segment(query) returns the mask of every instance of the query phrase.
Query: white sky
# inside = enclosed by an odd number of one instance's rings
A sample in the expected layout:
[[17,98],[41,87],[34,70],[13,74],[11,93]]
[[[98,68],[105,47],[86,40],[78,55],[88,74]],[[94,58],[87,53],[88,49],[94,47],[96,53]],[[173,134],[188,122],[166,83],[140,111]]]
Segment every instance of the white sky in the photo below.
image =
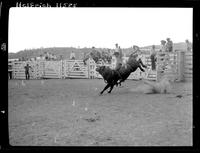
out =
[[15,7],[10,9],[9,20],[9,47],[8,45],[9,52],[17,52],[26,49],[45,47],[76,47],[80,46],[80,48],[87,47],[93,47],[91,46],[106,48],[115,48],[115,44],[118,43],[123,48],[127,48],[137,44],[139,47],[156,44],[155,45],[160,44],[160,40],[170,37],[173,42],[184,42],[186,38],[192,41],[193,13],[193,8],[26,8]]

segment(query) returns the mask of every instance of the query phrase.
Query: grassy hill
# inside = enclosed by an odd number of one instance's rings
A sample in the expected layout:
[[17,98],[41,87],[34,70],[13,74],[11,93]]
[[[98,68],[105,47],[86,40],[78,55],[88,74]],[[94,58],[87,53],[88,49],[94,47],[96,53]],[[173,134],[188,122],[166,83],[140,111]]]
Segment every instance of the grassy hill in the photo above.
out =
[[[92,51],[92,48],[82,48],[64,47],[54,47],[52,48],[41,48],[35,49],[23,50],[16,53],[9,53],[9,55],[8,55],[10,59],[17,58],[21,58],[23,57],[28,58],[37,57],[41,55],[44,55],[45,52],[48,52],[57,56],[58,57],[60,57],[62,55],[64,59],[69,59],[71,51],[74,51],[76,56],[76,59],[82,59],[84,55],[84,53],[88,53],[88,52]],[[178,43],[175,43],[174,45],[174,49],[185,50],[186,48],[186,43],[182,42]],[[127,54],[130,54],[128,53],[132,52],[132,48],[123,48],[123,52]],[[96,50],[101,51],[108,51],[108,48],[96,48]],[[146,46],[144,47],[140,47],[143,49],[147,49],[152,47],[150,46]],[[160,48],[160,45],[156,45],[155,44],[156,48]],[[112,48],[111,50],[113,50]]]
[[77,49],[78,48],[66,47],[54,47],[52,48],[45,48],[33,49],[20,51],[16,53],[11,53],[9,54],[9,58],[21,58],[23,57],[28,58],[37,57],[41,55],[44,55],[45,52],[50,52],[48,53],[54,54],[59,57],[60,57],[60,55],[64,56],[62,57],[68,59],[70,56],[71,51],[74,51],[76,55],[77,60],[78,59],[82,57],[84,52],[88,52],[92,49],[87,48]]

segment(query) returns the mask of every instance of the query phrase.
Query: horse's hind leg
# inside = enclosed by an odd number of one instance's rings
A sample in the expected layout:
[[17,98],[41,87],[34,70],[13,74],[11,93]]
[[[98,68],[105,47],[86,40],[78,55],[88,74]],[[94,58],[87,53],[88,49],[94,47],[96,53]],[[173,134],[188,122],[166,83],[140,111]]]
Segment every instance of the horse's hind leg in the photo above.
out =
[[100,93],[100,95],[103,94],[104,91],[110,87],[110,84],[107,84],[104,88]]
[[121,80],[117,83],[121,86],[119,87],[122,87],[121,83],[125,81],[123,80]]
[[110,86],[110,91],[109,89],[108,93],[112,93],[111,92],[114,86],[114,84],[113,84],[111,85]]
[[114,82],[114,86],[115,84],[117,88],[119,84],[120,87],[121,85],[121,80],[116,80],[118,81]]

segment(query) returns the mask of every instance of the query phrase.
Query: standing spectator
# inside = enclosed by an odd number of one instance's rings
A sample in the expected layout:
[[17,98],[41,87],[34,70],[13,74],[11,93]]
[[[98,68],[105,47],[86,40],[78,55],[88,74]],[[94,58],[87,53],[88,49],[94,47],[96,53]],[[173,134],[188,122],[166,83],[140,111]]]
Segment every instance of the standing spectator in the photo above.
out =
[[107,51],[110,56],[112,56],[113,53],[112,53],[111,49],[108,49]]
[[50,59],[49,58],[47,52],[44,52],[45,61],[46,60]]
[[166,41],[165,40],[161,40],[161,44],[160,51],[161,53],[158,55],[162,57],[167,57],[165,58],[164,59],[162,69],[163,67],[163,70],[166,65],[169,58],[169,55],[165,53],[167,53],[166,50],[167,50],[166,47]]
[[123,56],[122,50],[119,45],[119,56],[121,60]]
[[25,72],[26,80],[29,80],[30,79],[30,75],[29,70],[31,67],[32,66],[29,66],[28,62],[27,65],[23,68],[25,68]]
[[170,38],[165,39],[167,40],[166,47],[166,51],[168,52],[172,52],[173,50],[173,43],[170,39]]
[[50,52],[49,57],[49,59],[52,60],[53,58],[52,54]]
[[152,45],[152,47],[150,55],[151,60],[152,70],[156,70],[156,56],[155,45]]
[[53,53],[54,60],[57,60],[57,56],[54,54]]
[[117,43],[115,45],[115,52],[119,52],[119,47]]
[[116,42],[114,51],[113,55],[115,55],[115,56],[119,54],[119,47],[117,43]]
[[8,78],[11,79],[12,79],[12,71],[10,71],[12,70],[8,71]]
[[192,51],[192,46],[191,42],[188,41],[190,40],[185,40],[185,42],[187,46],[187,51],[191,51],[190,52]]
[[8,71],[9,79],[12,79],[12,65],[8,65]]
[[70,60],[75,60],[75,54],[73,50],[70,55]]
[[59,59],[62,60],[64,59],[63,55],[59,55]]
[[161,46],[160,51],[162,52],[166,52],[166,41],[165,40],[161,40]]

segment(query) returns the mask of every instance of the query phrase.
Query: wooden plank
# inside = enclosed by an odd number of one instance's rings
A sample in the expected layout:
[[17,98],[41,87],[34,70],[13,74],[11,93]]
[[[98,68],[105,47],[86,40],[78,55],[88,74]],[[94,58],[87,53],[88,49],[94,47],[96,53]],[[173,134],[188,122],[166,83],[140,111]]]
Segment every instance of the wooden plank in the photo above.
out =
[[193,78],[193,76],[186,76],[183,78],[188,79]]
[[87,78],[89,77],[81,76],[68,76],[65,78]]
[[83,76],[87,77],[89,75],[85,74],[68,74],[68,76]]
[[60,76],[58,74],[52,73],[47,73],[49,74],[45,73],[44,76]]
[[103,79],[103,77],[101,76],[95,76],[95,78]]
[[185,81],[188,82],[192,82],[193,80],[193,78],[185,78]]
[[60,75],[54,74],[45,74],[42,76],[47,76],[45,77],[49,76],[48,77],[52,76],[61,77]]
[[152,80],[157,80],[157,77],[148,77],[145,79]]
[[185,65],[189,64],[190,65],[194,64],[193,63],[193,61],[185,61]]
[[27,78],[23,77],[18,77],[13,79],[18,79],[25,80]]
[[192,56],[193,54],[193,52],[185,52],[185,55],[188,56]]
[[187,64],[183,66],[185,67],[183,68],[188,69],[193,69],[193,65],[191,64]]
[[185,79],[193,78],[193,76],[185,76]]
[[54,76],[44,76],[41,78],[52,79],[60,79],[62,77]]
[[191,69],[185,69],[184,73],[193,73],[193,70]]
[[187,74],[189,76],[194,74],[192,72],[188,72],[183,74],[186,76]]
[[184,65],[184,70],[189,70],[187,69],[193,70],[193,65],[192,65],[186,64],[188,65]]
[[193,71],[188,69],[187,68],[184,72],[185,73],[189,73],[187,74],[193,73]]
[[185,79],[186,78],[190,78],[193,77],[193,74],[186,74],[188,73],[184,74]]
[[185,60],[193,60],[193,56],[185,56]]
[[17,73],[19,74],[13,74],[16,76],[25,76],[25,74],[21,74]]
[[188,67],[190,66],[184,68],[184,72],[187,71],[193,71],[193,67]]
[[186,75],[185,73],[184,78],[192,78],[194,76],[192,75]]
[[25,79],[25,75],[14,75],[16,79],[17,78],[24,77]]
[[86,77],[88,76],[84,74],[68,74],[68,76],[74,77],[72,76],[77,77],[77,76],[84,77],[82,76]]
[[193,63],[193,61],[188,61],[190,60],[184,62],[186,66],[187,64],[192,65]]
[[77,75],[84,76],[88,76],[88,73],[69,73],[69,75],[74,75],[79,76]]
[[146,77],[152,78],[153,77],[157,77],[157,75],[153,75],[151,74]]
[[193,73],[193,70],[191,69],[185,69],[184,73]]

